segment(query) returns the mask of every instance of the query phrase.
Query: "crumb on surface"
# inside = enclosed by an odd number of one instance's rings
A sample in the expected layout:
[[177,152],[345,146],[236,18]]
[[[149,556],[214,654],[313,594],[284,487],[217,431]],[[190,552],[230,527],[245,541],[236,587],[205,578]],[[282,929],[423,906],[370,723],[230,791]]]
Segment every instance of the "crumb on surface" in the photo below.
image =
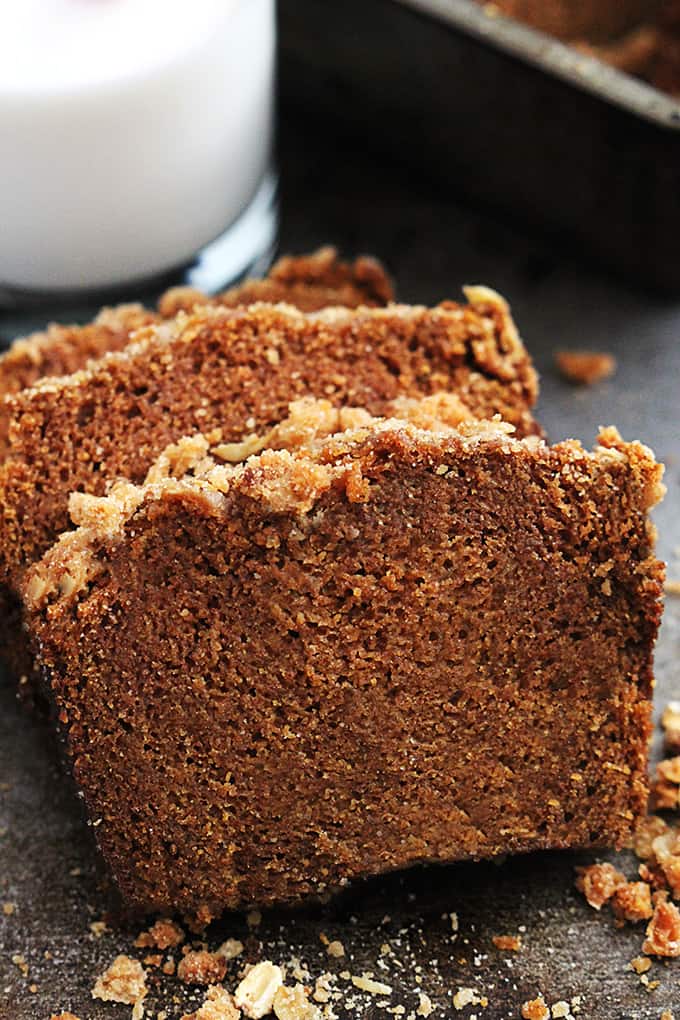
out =
[[509,951],[518,952],[522,947],[522,943],[521,936],[517,935],[507,935],[496,935],[492,936],[492,941],[495,947],[502,951]]
[[118,1002],[133,1005],[142,1000],[147,994],[146,973],[140,962],[122,954],[115,958],[111,965],[98,977],[92,992],[92,997],[104,1001]]
[[191,950],[182,957],[177,966],[177,977],[186,984],[195,984],[210,985],[217,984],[222,981],[226,973],[226,960],[224,956],[204,950]]
[[28,977],[29,969],[28,964],[23,954],[18,953],[11,956],[11,962],[19,969],[24,977]]
[[641,956],[637,956],[630,961],[630,968],[638,975],[645,973],[651,969],[652,962],[649,957]]
[[461,1010],[469,1005],[477,1005],[481,1004],[481,1000],[476,990],[469,987],[459,987],[453,998],[453,1004],[456,1010]]
[[582,892],[590,906],[599,911],[613,896],[618,887],[626,884],[626,876],[610,863],[602,863],[579,868],[577,870],[576,888]]
[[[655,838],[652,843],[652,853],[648,863],[652,869],[652,875],[657,886],[667,885],[673,898],[680,898],[680,830],[668,827],[666,831]],[[664,880],[659,882],[659,872]]]
[[234,995],[235,1004],[252,1020],[258,1020],[272,1010],[275,995],[277,991],[283,984],[283,973],[280,967],[269,961],[261,961],[249,970],[236,989]]
[[641,880],[618,886],[611,899],[611,905],[615,915],[620,920],[634,923],[651,918],[653,911],[650,886]]
[[646,938],[642,948],[644,954],[671,958],[680,957],[680,912],[677,906],[667,899],[667,893],[662,892],[656,894],[654,912],[646,930]]
[[14,914],[16,910],[16,904],[12,902],[4,902],[2,908],[3,914],[6,916],[10,916]]
[[243,943],[239,940],[233,938],[229,938],[222,943],[215,951],[215,954],[220,956],[227,960],[231,960],[236,958],[241,955],[244,949]]
[[163,950],[176,947],[184,941],[185,935],[184,931],[179,924],[167,918],[163,918],[156,921],[148,930],[141,932],[135,940],[134,945],[139,948],[157,948]]
[[281,986],[276,990],[273,1001],[273,1011],[278,1020],[320,1020],[321,1012],[318,1006],[309,1000],[305,987],[298,983],[291,987]]
[[580,385],[592,385],[610,377],[615,373],[617,366],[616,359],[610,353],[575,349],[573,350],[563,350],[555,352],[555,363],[561,375],[570,382]]
[[333,958],[341,958],[345,956],[345,949],[343,943],[338,940],[333,940],[326,945],[326,953]]
[[388,996],[392,994],[392,987],[382,982],[376,981],[367,973],[364,973],[358,976],[352,974],[351,978],[352,984],[361,991],[374,995],[383,996]]
[[194,1012],[184,1015],[180,1020],[239,1020],[241,1014],[234,1002],[233,996],[221,985],[211,985],[207,990],[203,1004]]
[[550,1020],[550,1012],[542,996],[538,995],[535,999],[525,1002],[521,1008],[521,1015],[524,1020]]
[[50,1020],[79,1020],[79,1018],[71,1012],[66,1011],[51,1015]]
[[[665,706],[661,719],[661,725],[664,732],[664,748],[666,753],[674,755],[680,754],[680,701],[671,701]],[[680,594],[680,581],[676,582],[678,590],[674,594]]]
[[429,1017],[435,1009],[435,1007],[430,998],[427,994],[421,992],[419,995],[419,1004],[416,1012],[418,1016]]
[[633,848],[637,857],[644,861],[649,860],[653,855],[653,845],[658,836],[665,834],[668,831],[669,827],[665,820],[659,816],[651,814],[644,817],[638,824],[634,835]]

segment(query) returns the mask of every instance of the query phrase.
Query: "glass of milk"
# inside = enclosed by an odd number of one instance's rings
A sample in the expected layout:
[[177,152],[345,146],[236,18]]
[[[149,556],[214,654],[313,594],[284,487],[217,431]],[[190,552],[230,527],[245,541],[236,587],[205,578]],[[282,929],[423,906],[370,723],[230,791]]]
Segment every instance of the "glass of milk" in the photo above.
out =
[[272,167],[272,120],[275,43],[275,0],[41,0],[8,0],[0,5],[0,306],[51,295],[74,295],[134,287],[162,278],[212,291],[266,265],[277,235],[276,182]]

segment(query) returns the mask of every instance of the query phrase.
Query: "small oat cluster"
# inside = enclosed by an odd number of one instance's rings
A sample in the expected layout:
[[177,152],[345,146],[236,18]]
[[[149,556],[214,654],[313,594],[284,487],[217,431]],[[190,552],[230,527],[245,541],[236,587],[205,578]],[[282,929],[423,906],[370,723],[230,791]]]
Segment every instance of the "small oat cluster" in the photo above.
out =
[[542,995],[538,995],[535,999],[527,1001],[521,1007],[521,1017],[525,1020],[574,1020],[576,1014],[580,1013],[581,1003],[581,996],[574,996],[571,1001],[561,1000],[554,1003],[549,1008]]

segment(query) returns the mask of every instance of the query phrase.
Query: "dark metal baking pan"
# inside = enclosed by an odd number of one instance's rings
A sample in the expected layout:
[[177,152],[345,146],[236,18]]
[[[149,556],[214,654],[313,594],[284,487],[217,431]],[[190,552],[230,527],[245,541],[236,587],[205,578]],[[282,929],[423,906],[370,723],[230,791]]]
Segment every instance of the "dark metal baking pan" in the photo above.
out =
[[340,5],[321,0],[280,0],[282,109],[305,110],[312,130],[321,124],[361,143],[391,153],[394,164],[445,184],[454,199],[476,199],[517,219],[548,231],[557,246],[566,245],[625,274],[637,283],[672,292],[680,292],[680,103],[623,73],[510,19],[489,16],[471,0],[344,0]]

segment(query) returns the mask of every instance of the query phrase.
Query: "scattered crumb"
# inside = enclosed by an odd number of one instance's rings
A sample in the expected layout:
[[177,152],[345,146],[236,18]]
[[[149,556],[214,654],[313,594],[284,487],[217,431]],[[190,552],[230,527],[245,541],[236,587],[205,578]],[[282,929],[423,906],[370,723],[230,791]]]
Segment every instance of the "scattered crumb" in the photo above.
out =
[[392,989],[389,985],[373,980],[369,974],[365,973],[360,976],[351,975],[352,984],[360,990],[373,995],[377,995],[388,996],[392,994]]
[[69,1012],[62,1012],[58,1014],[52,1014],[49,1020],[79,1020],[79,1018],[73,1014]]
[[185,935],[184,930],[175,922],[169,919],[159,919],[147,930],[141,933],[135,940],[134,945],[139,948],[156,948],[164,950],[178,946],[184,941]]
[[193,1013],[184,1015],[180,1020],[238,1020],[241,1015],[230,993],[220,985],[212,985],[208,988],[203,1004]]
[[680,806],[680,754],[658,763],[656,770],[656,777],[652,784],[652,805],[657,810],[677,810]]
[[246,1015],[254,1020],[258,1020],[271,1011],[276,993],[283,983],[283,974],[281,968],[270,961],[262,961],[251,968],[247,974],[236,988],[234,999],[236,1004]]
[[321,1012],[318,1006],[309,1000],[306,989],[299,983],[292,987],[281,986],[276,990],[273,1001],[273,1010],[278,1020],[321,1020]]
[[331,988],[332,974],[326,973],[317,978],[312,996],[315,1001],[323,1003],[327,1003],[331,997]]
[[576,887],[582,892],[590,906],[597,910],[610,900],[619,886],[626,884],[626,877],[610,863],[604,863],[577,868],[577,874]]
[[653,911],[650,886],[643,881],[627,883],[618,887],[611,898],[611,903],[615,916],[622,921],[636,922],[649,919],[652,915]]
[[98,939],[102,937],[105,932],[109,930],[107,925],[105,921],[101,920],[99,921],[95,921],[90,923],[89,928],[94,937]]
[[651,869],[651,878],[657,887],[668,886],[674,898],[680,898],[680,833],[677,829],[668,827],[666,831],[654,839],[652,843],[652,852],[647,864]]
[[244,947],[242,942],[236,939],[231,938],[226,940],[215,950],[215,954],[221,956],[227,961],[237,958],[243,951]]
[[642,948],[643,953],[664,957],[680,957],[680,912],[675,904],[668,901],[666,893],[656,893],[654,912],[646,930],[646,938]]
[[660,1020],[674,1020],[674,1017],[670,1010],[664,1010],[660,1016]]
[[492,937],[492,941],[495,947],[500,950],[518,952],[522,947],[522,941],[520,936],[516,935],[496,935]]
[[570,1004],[564,1000],[560,1000],[552,1005],[551,1010],[551,1017],[555,1020],[565,1020],[571,1016],[570,1008]]
[[25,958],[22,954],[14,954],[11,958],[11,962],[17,967],[18,967],[24,977],[28,977],[29,969],[27,962]]
[[657,766],[657,775],[668,782],[680,785],[680,754],[660,762]]
[[142,962],[146,966],[150,966],[155,968],[160,967],[163,961],[162,954],[149,954],[144,957]]
[[570,382],[580,385],[592,385],[610,377],[615,373],[617,366],[616,359],[609,353],[584,350],[564,350],[555,352],[555,363],[562,376]]
[[641,820],[636,829],[633,847],[634,851],[638,858],[645,860],[649,860],[653,855],[653,842],[657,837],[666,833],[669,827],[665,820],[656,815],[647,815]]
[[12,902],[4,902],[2,908],[4,915],[9,916],[13,915],[16,910],[16,904]]
[[633,971],[639,975],[648,971],[652,965],[652,961],[647,957],[639,956],[632,959],[629,966]]
[[337,940],[329,942],[326,947],[326,951],[329,956],[336,958],[340,958],[345,956],[345,951],[343,943]]
[[226,961],[223,956],[203,950],[189,951],[179,962],[177,969],[177,975],[184,983],[209,985],[216,984],[222,981],[226,973]]
[[175,964],[174,959],[170,958],[162,965],[161,969],[164,974],[170,976],[175,974],[176,968]]
[[550,1012],[542,996],[540,995],[533,1000],[525,1002],[521,1008],[521,1015],[524,1020],[550,1020]]
[[429,1017],[435,1008],[429,996],[423,993],[419,993],[419,1003],[417,1011],[416,1010],[418,1016]]
[[456,1010],[462,1010],[465,1006],[472,1005],[477,1005],[481,1003],[481,1001],[475,989],[460,987],[453,997],[453,1004]]
[[[671,701],[666,705],[661,718],[661,725],[664,731],[664,747],[667,753],[674,755],[680,754],[680,701]],[[680,594],[680,581],[676,582],[667,582],[678,586],[674,594]]]
[[124,955],[118,955],[110,966],[98,977],[92,992],[92,997],[104,1001],[118,1002],[133,1005],[142,1000],[147,993],[146,980],[146,973],[140,962]]

